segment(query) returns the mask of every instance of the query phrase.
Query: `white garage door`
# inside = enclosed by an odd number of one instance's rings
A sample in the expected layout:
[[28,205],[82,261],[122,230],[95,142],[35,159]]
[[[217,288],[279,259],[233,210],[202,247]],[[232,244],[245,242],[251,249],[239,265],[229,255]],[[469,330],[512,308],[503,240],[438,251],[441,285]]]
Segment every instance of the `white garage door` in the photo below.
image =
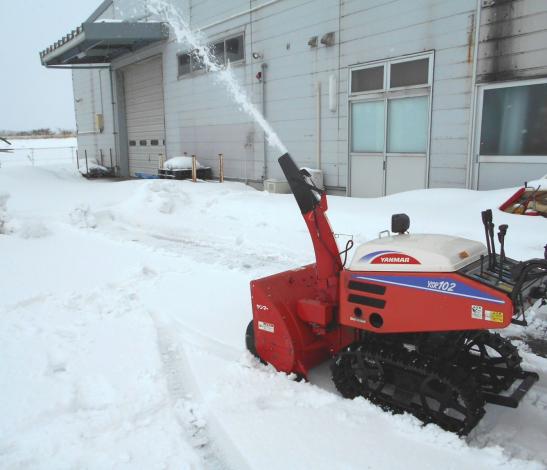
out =
[[131,176],[137,176],[157,174],[160,156],[165,155],[165,136],[162,63],[161,57],[157,57],[132,65],[124,69],[124,78],[129,159],[129,172]]

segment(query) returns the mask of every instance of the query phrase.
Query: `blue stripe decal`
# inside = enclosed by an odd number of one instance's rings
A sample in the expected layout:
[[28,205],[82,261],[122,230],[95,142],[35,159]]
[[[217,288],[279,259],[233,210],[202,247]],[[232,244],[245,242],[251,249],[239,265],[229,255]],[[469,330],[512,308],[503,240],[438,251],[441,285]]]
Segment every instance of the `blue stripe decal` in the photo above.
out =
[[373,276],[353,275],[351,279],[370,281],[428,291],[442,294],[462,297],[502,304],[506,302],[497,298],[487,293],[475,288],[469,286],[461,282],[455,281],[449,278],[429,278],[409,276],[387,276],[377,275]]
[[394,254],[398,254],[401,252],[389,250],[380,250],[382,251],[378,251],[370,253],[362,257],[359,261],[359,262],[363,262],[367,263],[371,261],[374,257],[375,258],[380,255]]

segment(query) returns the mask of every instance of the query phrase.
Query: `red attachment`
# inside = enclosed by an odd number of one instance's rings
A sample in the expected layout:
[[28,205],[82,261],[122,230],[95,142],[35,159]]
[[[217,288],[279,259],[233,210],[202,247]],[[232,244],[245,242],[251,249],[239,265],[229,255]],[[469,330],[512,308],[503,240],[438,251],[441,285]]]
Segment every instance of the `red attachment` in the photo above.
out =
[[338,295],[339,277],[342,265],[332,230],[326,215],[327,205],[326,197],[323,193],[320,203],[313,209],[303,215],[311,236],[317,263],[257,280],[251,282],[255,340],[256,349],[261,358],[281,371],[298,373],[305,376],[309,369],[321,363],[355,340],[355,330],[334,324],[331,332],[327,327],[334,321],[334,311],[339,302]]
[[[306,376],[309,369],[323,362],[356,339],[355,329],[337,326],[332,331],[328,331],[323,327],[332,309],[318,299],[322,289],[318,289],[316,264],[312,264],[304,267],[252,281],[251,288],[253,311],[253,321],[256,349],[260,357],[280,371],[298,373]],[[302,318],[299,312],[307,319]]]
[[299,318],[305,322],[316,324],[321,327],[326,327],[333,319],[334,304],[325,303],[314,299],[301,299],[297,301],[297,311]]
[[317,285],[320,290],[319,294],[319,298],[323,301],[327,302],[338,303],[338,284],[339,274],[342,269],[342,265],[337,246],[330,224],[326,215],[327,205],[326,195],[322,193],[320,204],[313,210],[303,215],[311,237],[315,253],[316,261]]

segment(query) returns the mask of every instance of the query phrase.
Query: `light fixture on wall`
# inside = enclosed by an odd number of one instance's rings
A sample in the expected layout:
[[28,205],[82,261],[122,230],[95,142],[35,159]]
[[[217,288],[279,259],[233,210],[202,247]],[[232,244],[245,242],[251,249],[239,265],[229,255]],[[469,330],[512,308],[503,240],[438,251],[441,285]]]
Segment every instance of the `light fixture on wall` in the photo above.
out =
[[263,58],[263,54],[258,52],[253,52],[252,55],[253,59],[258,60]]
[[334,32],[331,32],[324,34],[321,38],[320,42],[326,46],[327,47],[334,45],[335,41],[335,34]]
[[308,46],[314,48],[318,46],[318,36],[312,36],[308,41]]

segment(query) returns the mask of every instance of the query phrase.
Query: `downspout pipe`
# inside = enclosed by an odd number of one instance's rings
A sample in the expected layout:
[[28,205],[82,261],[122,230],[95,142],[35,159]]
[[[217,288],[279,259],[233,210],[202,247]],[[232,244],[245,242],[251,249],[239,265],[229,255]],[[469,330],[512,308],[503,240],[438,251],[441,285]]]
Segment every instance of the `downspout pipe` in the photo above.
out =
[[321,171],[321,82],[318,80],[316,84],[316,153],[317,151],[316,157],[316,161],[317,169]]
[[466,179],[466,188],[471,189],[476,189],[475,181],[475,156],[476,116],[477,112],[476,108],[477,104],[477,88],[476,83],[478,63],[479,42],[480,38],[481,10],[481,0],[477,0],[477,3],[475,17],[475,29],[473,55],[472,73],[471,82],[471,103],[469,124],[468,149],[468,153]]
[[[262,114],[265,120],[267,120],[266,115],[266,90],[265,83],[267,64],[263,62],[261,65],[261,91],[262,99],[261,108]],[[262,181],[266,180],[268,176],[267,148],[268,146],[266,132],[263,132],[263,160]]]

